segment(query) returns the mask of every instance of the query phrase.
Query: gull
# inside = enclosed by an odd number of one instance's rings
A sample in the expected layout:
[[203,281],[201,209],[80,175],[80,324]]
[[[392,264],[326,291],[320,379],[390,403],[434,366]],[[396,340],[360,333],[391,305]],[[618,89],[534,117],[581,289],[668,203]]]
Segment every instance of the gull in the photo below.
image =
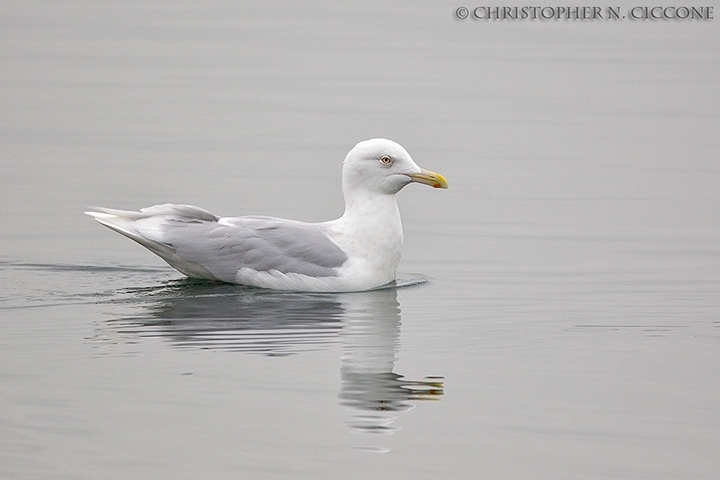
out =
[[310,223],[264,216],[220,217],[194,205],[166,204],[143,208],[139,212],[96,207],[86,213],[103,225],[133,240],[159,256],[175,269],[189,277],[284,291],[311,292],[339,292],[364,291],[393,285],[401,256],[403,237],[401,219],[395,195],[404,187],[413,182],[444,189],[449,186],[443,175],[420,168],[401,145],[388,139],[373,139],[359,142],[347,155],[342,166],[342,190],[345,203],[345,213],[338,219],[320,223]]

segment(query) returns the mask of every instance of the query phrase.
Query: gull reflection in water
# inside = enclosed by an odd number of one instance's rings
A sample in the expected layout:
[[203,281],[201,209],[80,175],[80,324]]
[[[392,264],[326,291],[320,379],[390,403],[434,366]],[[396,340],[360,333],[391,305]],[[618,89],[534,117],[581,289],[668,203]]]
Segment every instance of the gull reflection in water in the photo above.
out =
[[350,407],[351,414],[347,424],[352,430],[364,433],[375,433],[392,434],[397,428],[392,425],[399,413],[413,408],[413,401],[439,399],[443,392],[443,377],[428,377],[419,381],[408,380],[393,370],[399,345],[401,320],[396,289],[346,294],[343,303],[345,310],[344,326],[342,331],[343,351],[341,366],[342,388],[339,396],[341,404]]
[[124,293],[124,301],[131,304],[137,303],[140,308],[139,315],[108,321],[117,335],[133,338],[161,337],[176,347],[253,352],[273,356],[281,356],[314,349],[337,341],[345,311],[338,299],[331,295],[275,292],[257,289],[249,289],[239,286],[188,279],[170,281],[159,287],[127,289]]
[[427,377],[418,381],[409,380],[393,371],[400,340],[401,315],[396,288],[345,294],[317,294],[276,292],[187,279],[170,281],[159,287],[127,289],[115,302],[122,301],[140,306],[140,315],[115,319],[108,322],[115,335],[134,338],[161,337],[176,347],[225,350],[259,353],[270,356],[288,355],[319,348],[342,340],[340,404],[348,407],[349,417],[346,423],[353,432],[392,434],[397,428],[392,425],[399,413],[413,408],[415,402],[425,400],[439,400],[443,393],[443,377]]

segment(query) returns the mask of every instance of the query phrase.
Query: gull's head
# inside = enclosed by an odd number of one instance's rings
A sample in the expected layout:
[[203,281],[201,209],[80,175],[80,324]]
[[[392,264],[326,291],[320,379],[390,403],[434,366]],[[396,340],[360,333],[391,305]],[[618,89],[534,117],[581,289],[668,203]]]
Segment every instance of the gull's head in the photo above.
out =
[[346,194],[351,191],[359,189],[369,192],[394,195],[406,185],[412,182],[422,183],[437,188],[448,188],[447,182],[442,175],[420,168],[402,146],[395,142],[385,139],[371,139],[359,143],[349,152],[344,161],[342,174],[343,190]]

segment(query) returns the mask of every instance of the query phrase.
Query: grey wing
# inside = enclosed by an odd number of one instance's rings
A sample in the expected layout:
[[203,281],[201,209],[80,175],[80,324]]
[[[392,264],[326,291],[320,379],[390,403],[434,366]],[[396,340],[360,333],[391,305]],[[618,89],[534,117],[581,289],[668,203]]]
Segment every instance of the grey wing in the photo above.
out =
[[349,258],[317,225],[266,217],[239,217],[220,221],[168,222],[163,225],[162,241],[174,249],[179,256],[203,267],[218,279],[233,282],[240,268],[246,267],[258,271],[278,271],[282,273],[294,273],[317,277],[328,277],[337,276],[337,269]]

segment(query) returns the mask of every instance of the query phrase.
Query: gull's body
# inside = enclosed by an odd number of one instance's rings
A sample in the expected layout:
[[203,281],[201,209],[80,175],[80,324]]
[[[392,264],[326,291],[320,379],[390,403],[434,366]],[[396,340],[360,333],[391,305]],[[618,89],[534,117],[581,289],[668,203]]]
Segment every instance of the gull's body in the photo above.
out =
[[394,281],[401,254],[403,239],[402,225],[395,194],[410,182],[419,182],[439,188],[448,188],[443,176],[419,168],[402,146],[389,140],[375,139],[359,143],[348,154],[343,164],[342,183],[346,208],[342,218],[322,223],[309,223],[261,216],[219,217],[198,207],[168,204],[149,207],[136,212],[99,208],[87,213],[104,225],[136,241],[161,257],[173,267],[187,276],[279,290],[327,292],[360,291],[380,287]]

